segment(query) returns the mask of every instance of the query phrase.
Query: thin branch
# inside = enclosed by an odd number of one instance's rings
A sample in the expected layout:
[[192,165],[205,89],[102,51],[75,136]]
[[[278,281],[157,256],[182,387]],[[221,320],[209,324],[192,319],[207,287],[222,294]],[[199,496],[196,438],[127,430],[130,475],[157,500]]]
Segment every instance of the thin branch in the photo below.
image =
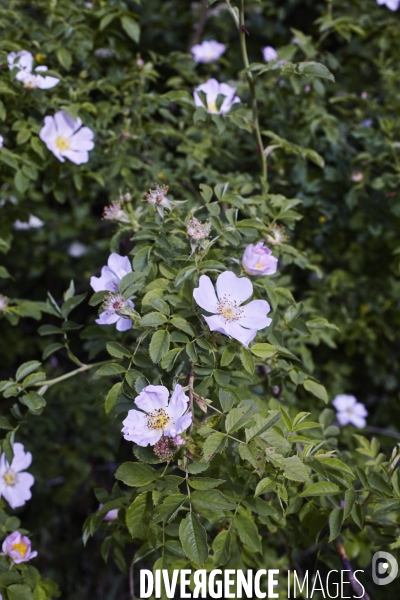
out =
[[344,570],[349,571],[349,579],[352,587],[357,596],[361,600],[370,600],[369,596],[362,586],[357,580],[354,575],[354,571],[347,556],[343,545],[339,539],[336,539],[334,543],[335,548],[340,560]]
[[369,427],[366,427],[366,430],[372,433],[374,433],[394,438],[400,440],[400,433],[385,429],[375,427],[371,426],[367,426]]
[[75,370],[70,372],[51,380],[44,380],[30,385],[38,387],[49,386],[53,385],[78,374],[94,368],[101,365],[110,363],[110,361],[101,361],[93,364],[85,365]]
[[192,38],[190,45],[189,50],[195,45],[199,43],[204,29],[207,16],[208,6],[208,0],[201,0],[199,11],[199,18],[198,22],[194,26],[195,32]]

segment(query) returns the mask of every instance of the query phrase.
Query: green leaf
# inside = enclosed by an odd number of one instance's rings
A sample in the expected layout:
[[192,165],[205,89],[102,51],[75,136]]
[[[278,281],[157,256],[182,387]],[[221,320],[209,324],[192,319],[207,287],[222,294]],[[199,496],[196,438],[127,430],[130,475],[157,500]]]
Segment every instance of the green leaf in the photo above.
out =
[[357,498],[357,494],[353,488],[351,488],[346,491],[345,496],[344,505],[343,516],[343,520],[346,520],[351,513],[352,510],[355,502]]
[[43,354],[43,360],[46,360],[50,355],[64,347],[64,345],[60,343],[52,343],[44,349]]
[[304,388],[320,399],[324,401],[327,404],[329,400],[327,392],[324,386],[310,379],[306,379],[303,383]]
[[234,520],[234,524],[238,532],[240,538],[243,543],[247,545],[255,551],[260,553],[262,550],[261,543],[257,528],[253,520],[245,516],[241,515],[237,515]]
[[208,462],[212,459],[214,455],[220,452],[224,449],[226,442],[226,436],[219,432],[215,432],[206,438],[203,448],[203,452],[204,460]]
[[321,481],[311,485],[303,491],[300,495],[300,497],[318,496],[333,495],[340,493],[340,488],[336,484],[326,481]]
[[240,350],[240,359],[245,370],[251,374],[251,375],[254,374],[255,366],[253,357],[252,357],[250,352],[243,347],[241,347]]
[[3,279],[7,278],[11,278],[11,276],[7,269],[3,266],[0,266],[0,278],[4,278]]
[[194,505],[196,511],[202,511],[207,513],[208,510],[223,510],[236,510],[236,504],[232,502],[228,499],[218,490],[214,489],[197,491],[196,491],[191,495],[191,499]]
[[0,416],[0,429],[9,430],[13,430],[14,428],[9,422],[7,418],[3,416]]
[[227,433],[232,433],[236,431],[242,427],[247,423],[252,420],[254,415],[252,406],[243,405],[233,409],[227,414],[225,426]]
[[266,359],[270,358],[276,353],[276,349],[271,344],[265,343],[257,343],[250,348],[251,353],[258,357]]
[[163,503],[157,506],[154,517],[154,523],[158,523],[161,521],[168,522],[173,520],[176,516],[179,510],[188,499],[185,495],[179,493],[177,494],[171,494],[167,496]]
[[283,475],[288,479],[295,481],[305,482],[309,480],[309,476],[310,470],[301,460],[298,456],[293,456],[281,459],[280,463],[283,467],[284,471]]
[[131,355],[130,351],[124,348],[122,345],[115,342],[108,342],[106,345],[107,352],[112,356],[116,358],[130,357]]
[[296,71],[300,74],[316,77],[327,79],[333,82],[335,81],[333,74],[322,64],[317,62],[309,61],[311,62],[298,63]]
[[124,30],[127,34],[134,42],[139,43],[140,37],[140,26],[136,21],[131,18],[127,16],[123,16],[121,19],[121,24]]
[[213,192],[212,188],[207,185],[203,184],[200,184],[200,193],[206,203],[209,203],[212,198],[213,194]]
[[105,411],[108,416],[112,410],[118,402],[121,392],[123,386],[123,382],[120,382],[113,385],[113,386],[109,391],[106,398],[105,403]]
[[175,327],[183,331],[189,335],[196,338],[196,334],[191,325],[186,320],[182,318],[177,316],[173,316],[171,320],[171,324]]
[[276,482],[269,477],[267,477],[261,480],[257,485],[254,496],[259,496],[267,492],[273,488],[274,488]]
[[140,326],[143,327],[158,327],[163,324],[167,321],[167,317],[163,314],[159,312],[153,312],[146,314],[140,321]]
[[214,551],[213,562],[214,566],[217,567],[221,566],[227,563],[231,555],[232,534],[228,530],[224,530],[218,534],[213,541],[212,545],[213,553]]
[[35,600],[30,589],[27,585],[21,584],[13,584],[7,588],[7,596],[9,600]]
[[61,47],[56,51],[57,58],[60,64],[68,71],[70,70],[72,63],[72,57],[70,53],[66,48],[62,47]]
[[20,398],[20,402],[26,406],[32,411],[36,411],[44,407],[46,403],[45,399],[39,394],[31,390],[29,393]]
[[189,513],[181,523],[179,529],[179,537],[184,551],[188,558],[197,565],[201,567],[203,566],[208,556],[207,535],[205,530],[197,518],[193,513]]
[[225,348],[222,354],[221,359],[221,363],[220,363],[222,367],[227,366],[234,360],[235,356],[236,353],[234,348],[230,346],[226,347],[228,348]]
[[165,356],[169,350],[170,342],[170,333],[166,330],[159,330],[153,334],[150,344],[149,351],[151,359],[154,363],[158,363]]
[[227,412],[231,409],[233,405],[235,400],[232,394],[223,390],[224,389],[220,389],[219,392],[219,398],[223,412]]
[[173,349],[172,349],[165,355],[161,361],[161,366],[163,370],[169,371],[172,369],[178,356],[182,350],[182,348],[175,348]]
[[22,194],[29,188],[30,182],[28,178],[23,174],[21,170],[18,170],[15,175],[14,178],[14,184],[17,190]]
[[145,492],[140,494],[129,507],[126,513],[126,524],[130,533],[133,538],[146,539],[151,517],[152,510],[151,493],[149,492]]
[[253,415],[253,420],[255,421],[256,425],[252,427],[246,428],[245,432],[246,434],[246,441],[248,442],[255,437],[260,435],[269,429],[279,421],[281,417],[281,412],[278,410],[270,410],[265,418],[258,414]]
[[75,308],[86,298],[87,294],[81,294],[67,299],[62,306],[61,309],[62,316],[66,319],[72,311]]
[[16,381],[19,381],[24,378],[31,373],[33,373],[41,364],[41,362],[33,360],[22,364],[18,369],[16,373]]
[[226,481],[222,479],[216,479],[205,477],[201,478],[189,478],[188,480],[189,484],[193,489],[198,490],[209,490],[219,486]]
[[116,363],[110,363],[103,365],[95,372],[94,377],[111,376],[113,376],[121,374],[126,372],[126,369],[125,369],[120,365]]
[[337,538],[340,534],[343,520],[343,510],[339,508],[334,508],[329,517],[329,525],[330,533],[328,542],[331,542]]
[[143,463],[125,462],[117,469],[114,477],[131,487],[139,487],[153,482],[157,477],[157,472],[153,468],[148,465]]

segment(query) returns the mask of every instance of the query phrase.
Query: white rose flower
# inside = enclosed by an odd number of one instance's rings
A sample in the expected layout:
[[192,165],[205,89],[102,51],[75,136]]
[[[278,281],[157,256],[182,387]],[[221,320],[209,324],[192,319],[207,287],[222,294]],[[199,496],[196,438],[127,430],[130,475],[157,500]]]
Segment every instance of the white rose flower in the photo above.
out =
[[59,111],[53,116],[46,116],[44,120],[44,125],[39,134],[40,139],[44,142],[49,150],[53,153],[56,158],[62,162],[67,158],[74,163],[79,165],[88,162],[89,158],[88,152],[94,148],[94,144],[93,140],[94,134],[90,128],[86,127],[82,127],[82,122],[80,118],[74,119],[64,111]]

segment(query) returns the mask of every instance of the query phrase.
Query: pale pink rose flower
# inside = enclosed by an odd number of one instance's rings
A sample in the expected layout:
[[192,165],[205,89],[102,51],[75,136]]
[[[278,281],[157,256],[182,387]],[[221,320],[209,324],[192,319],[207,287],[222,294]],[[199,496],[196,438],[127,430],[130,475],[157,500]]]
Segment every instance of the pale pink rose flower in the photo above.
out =
[[37,551],[31,551],[31,541],[27,536],[23,536],[20,532],[16,531],[6,537],[2,545],[2,549],[3,553],[11,558],[15,564],[19,564],[23,562],[26,562],[37,556]]
[[353,395],[341,394],[336,396],[332,403],[337,412],[336,416],[339,423],[342,426],[346,425],[350,423],[359,428],[364,428],[366,424],[366,417],[368,416],[368,412],[363,404],[358,402],[356,398]]
[[0,148],[2,148],[4,144],[4,140],[3,136],[0,135]]
[[[103,521],[112,521],[117,519],[118,517],[118,513],[119,509],[113,509],[109,511],[108,511],[104,517]],[[98,510],[100,510],[103,506],[103,504],[99,504]]]
[[39,134],[40,139],[44,142],[49,150],[53,153],[56,158],[62,162],[67,158],[77,165],[89,162],[89,151],[95,147],[93,141],[94,133],[89,127],[82,127],[82,122],[80,118],[74,119],[64,111],[59,111],[53,116],[46,116],[44,120],[44,125]]
[[250,280],[244,277],[240,278],[230,271],[226,271],[218,276],[216,284],[216,293],[209,277],[205,275],[200,276],[199,287],[194,289],[193,296],[198,305],[213,315],[209,316],[203,315],[211,331],[217,331],[237,340],[247,347],[256,335],[257,331],[269,326],[272,320],[266,316],[270,310],[270,306],[266,300],[254,300],[243,306],[241,305],[253,295],[253,286]]
[[181,385],[177,384],[169,400],[169,391],[165,386],[153,385],[146,386],[134,401],[136,405],[142,412],[133,409],[129,411],[127,417],[123,422],[124,426],[122,430],[125,439],[131,441],[141,446],[154,446],[163,436],[175,438],[190,426],[192,422],[192,413],[188,409],[189,398],[184,393]]
[[262,49],[263,57],[265,62],[271,62],[269,61],[277,60],[278,56],[277,52],[274,47],[269,46],[267,46]]
[[400,4],[400,0],[376,0],[378,5],[383,6],[381,5],[385,5],[388,8],[393,11],[395,11],[399,8]]
[[243,254],[242,263],[244,270],[251,275],[271,275],[275,273],[277,269],[278,259],[272,255],[272,251],[261,241],[255,245],[251,244],[247,246]]
[[197,44],[192,47],[191,50],[194,60],[198,63],[209,63],[213,62],[217,60],[225,53],[226,49],[225,45],[214,40],[204,41],[200,44]]
[[14,52],[9,53],[7,58],[10,70],[16,67],[19,70],[16,76],[17,80],[23,83],[24,87],[32,89],[36,88],[43,89],[49,89],[54,87],[59,83],[60,79],[54,77],[41,75],[41,73],[48,71],[48,67],[43,65],[33,69],[33,57],[30,52],[23,50],[16,53]]
[[32,496],[30,489],[34,483],[34,477],[29,473],[24,471],[30,466],[32,460],[32,456],[30,452],[24,452],[24,446],[20,443],[14,443],[13,448],[14,456],[10,466],[3,452],[0,457],[0,496],[4,497],[5,499],[13,509],[24,505]]
[[[232,87],[225,83],[219,83],[216,79],[212,78],[205,83],[197,87],[194,92],[194,101],[196,106],[204,108],[209,114],[225,114],[229,112],[233,104],[240,103],[239,97],[235,96],[236,88]],[[223,96],[224,99],[219,109],[218,109],[216,104],[218,96]],[[206,96],[206,106],[203,102],[197,92],[204,92]]]

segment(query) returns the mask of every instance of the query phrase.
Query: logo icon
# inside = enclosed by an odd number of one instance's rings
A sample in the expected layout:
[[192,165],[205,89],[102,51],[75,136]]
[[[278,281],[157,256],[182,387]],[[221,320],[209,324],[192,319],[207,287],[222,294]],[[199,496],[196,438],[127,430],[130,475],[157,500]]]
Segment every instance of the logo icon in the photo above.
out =
[[372,562],[372,576],[374,583],[381,586],[386,585],[394,581],[397,575],[398,571],[398,564],[394,556],[389,553],[382,551],[380,551],[374,554]]

